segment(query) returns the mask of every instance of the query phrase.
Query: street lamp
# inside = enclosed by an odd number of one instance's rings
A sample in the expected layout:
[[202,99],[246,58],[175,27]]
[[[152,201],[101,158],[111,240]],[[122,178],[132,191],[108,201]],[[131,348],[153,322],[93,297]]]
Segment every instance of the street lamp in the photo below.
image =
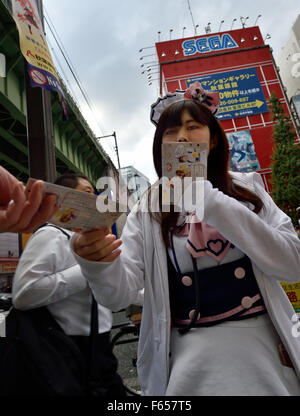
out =
[[[142,64],[141,63],[141,67],[145,67],[143,66],[150,64],[153,64],[148,66],[158,66],[159,65],[157,61],[149,61],[151,62],[146,62]],[[153,65],[154,64],[156,65]]]
[[116,132],[112,132],[114,133],[110,135],[108,135],[97,137],[97,140],[99,140],[103,138],[112,137],[114,137],[115,143],[115,149],[117,157],[118,165],[118,169],[122,168],[120,166],[120,164],[119,155],[117,141],[116,136]]
[[140,57],[140,60],[142,60],[146,57],[152,56],[156,56],[156,54],[150,54],[148,55],[147,55]]
[[151,67],[150,67],[146,69],[141,72],[141,74],[144,74],[146,72],[150,72],[151,71]]
[[245,28],[246,22],[249,18],[249,17],[248,15],[245,19],[242,15],[240,18],[242,25],[243,28]]
[[265,41],[271,38],[271,36],[268,32],[264,40]]
[[153,72],[155,73],[148,74],[147,78],[150,79],[152,78],[152,75],[158,74],[161,72]]
[[182,27],[184,28],[181,30],[183,30],[182,33],[182,38],[184,38],[184,32],[186,29],[186,27]]
[[139,52],[141,52],[145,49],[155,48],[155,46],[147,46],[149,47],[144,47],[139,50]]
[[205,30],[206,34],[211,33],[211,26],[210,28],[211,23],[209,22],[205,28]]
[[234,23],[235,22],[238,20],[235,18],[234,18],[231,25],[231,29],[229,30],[232,30]]
[[224,21],[223,19],[220,23],[219,29],[218,32],[220,32],[222,24],[224,23]]
[[261,17],[263,16],[259,14],[256,19],[254,26],[256,26],[258,21],[260,17]]
[[195,27],[195,37],[197,33],[197,27],[198,29],[199,25],[198,23]]

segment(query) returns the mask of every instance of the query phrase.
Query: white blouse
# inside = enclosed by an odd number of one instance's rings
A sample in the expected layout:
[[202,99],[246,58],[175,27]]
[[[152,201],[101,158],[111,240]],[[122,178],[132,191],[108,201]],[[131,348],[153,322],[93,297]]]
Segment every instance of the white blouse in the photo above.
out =
[[[51,226],[45,226],[36,231],[28,242],[21,256],[13,281],[13,303],[16,308],[23,310],[46,306],[60,325],[67,335],[90,335],[90,324],[92,293],[88,284],[81,272],[80,267],[71,251],[68,238],[59,230]],[[98,311],[99,333],[107,332],[112,328],[112,312],[98,303]],[[65,230],[71,237],[75,233]]]

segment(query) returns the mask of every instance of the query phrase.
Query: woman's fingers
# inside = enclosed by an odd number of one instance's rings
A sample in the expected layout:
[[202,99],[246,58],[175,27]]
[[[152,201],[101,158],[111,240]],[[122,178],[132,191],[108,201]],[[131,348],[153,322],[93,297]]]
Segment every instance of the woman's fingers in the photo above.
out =
[[43,181],[38,181],[33,185],[27,201],[26,198],[25,189],[23,183],[18,183],[15,187],[11,195],[12,201],[9,205],[0,211],[0,230],[3,232],[9,232],[28,233],[32,232],[41,225],[48,221],[54,213],[57,208],[56,203],[56,195],[51,195],[43,196]]
[[21,217],[24,206],[26,199],[24,192],[24,188],[23,184],[19,182],[14,188],[11,195],[12,201],[7,207],[3,207],[0,212],[0,226],[1,232],[13,232]]
[[109,230],[105,229],[95,231],[78,235],[74,242],[74,250],[79,256],[84,258],[90,261],[113,261],[121,253],[116,251],[122,243],[122,241],[117,239],[113,234],[109,234]]
[[12,194],[15,187],[16,186],[20,183],[17,178],[16,178],[12,175],[5,169],[1,166],[0,167],[0,205],[5,206],[7,205],[12,198]]
[[21,191],[21,186],[12,196],[14,202],[9,205],[6,214],[8,221],[10,225],[9,230],[11,232],[19,232],[28,233],[32,232],[41,225],[49,220],[57,208],[56,203],[56,195],[51,195],[43,196],[43,182],[37,181],[32,188],[27,201],[25,196],[23,184]]
[[[38,213],[39,208],[42,203],[43,199],[43,181],[36,181],[33,185],[29,194],[28,199],[24,205],[23,212],[18,225],[20,229],[24,230],[28,228],[35,215],[39,216]],[[39,224],[38,220],[36,224]]]
[[112,262],[121,254],[121,250],[115,250],[112,254],[106,257],[101,260],[103,262]]
[[74,242],[74,249],[77,254],[77,250],[81,250],[84,247],[91,245],[96,241],[100,241],[105,238],[105,236],[109,234],[109,229],[105,228],[104,228],[97,230],[78,234]]
[[121,246],[122,242],[121,240],[117,240],[112,243],[100,248],[97,250],[90,253],[82,253],[81,257],[85,258],[86,260],[93,261],[102,261],[100,262],[112,261],[111,258],[114,258],[115,250],[116,250]]
[[[41,204],[37,212],[36,212],[32,215],[28,215],[32,217],[29,223],[24,229],[23,233],[29,233],[33,231],[41,225],[47,222],[54,214],[57,211],[58,207],[56,204],[56,195],[48,195],[43,198],[43,199]],[[32,207],[30,212],[34,212]]]

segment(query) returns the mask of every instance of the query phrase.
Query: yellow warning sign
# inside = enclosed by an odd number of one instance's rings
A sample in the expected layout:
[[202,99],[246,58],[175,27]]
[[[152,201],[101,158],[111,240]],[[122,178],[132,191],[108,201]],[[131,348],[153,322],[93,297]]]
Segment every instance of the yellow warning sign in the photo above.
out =
[[281,285],[288,297],[294,308],[296,313],[300,313],[300,281],[297,283],[291,283],[281,282]]

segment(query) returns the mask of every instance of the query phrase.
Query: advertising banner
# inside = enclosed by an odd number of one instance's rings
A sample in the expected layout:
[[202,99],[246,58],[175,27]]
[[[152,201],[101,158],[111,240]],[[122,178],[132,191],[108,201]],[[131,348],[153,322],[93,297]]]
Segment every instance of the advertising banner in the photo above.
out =
[[256,171],[260,170],[260,166],[250,132],[249,130],[239,131],[226,134],[229,142],[230,152],[230,168],[232,171],[245,172],[249,172]]
[[199,81],[204,89],[207,90],[219,93],[221,102],[217,117],[218,119],[222,120],[253,115],[255,114],[264,113],[269,111],[265,97],[261,87],[257,72],[255,68],[245,68],[247,69],[237,70],[215,74],[206,75],[198,77],[193,77],[186,79],[187,87],[188,86],[196,81]]
[[65,119],[67,115],[67,107],[64,95],[47,43],[44,33],[42,24],[35,0],[12,0],[12,5],[13,17],[16,23],[19,34],[20,49],[28,64],[28,72],[32,88],[33,87],[41,87],[50,90],[55,91],[59,94]]

